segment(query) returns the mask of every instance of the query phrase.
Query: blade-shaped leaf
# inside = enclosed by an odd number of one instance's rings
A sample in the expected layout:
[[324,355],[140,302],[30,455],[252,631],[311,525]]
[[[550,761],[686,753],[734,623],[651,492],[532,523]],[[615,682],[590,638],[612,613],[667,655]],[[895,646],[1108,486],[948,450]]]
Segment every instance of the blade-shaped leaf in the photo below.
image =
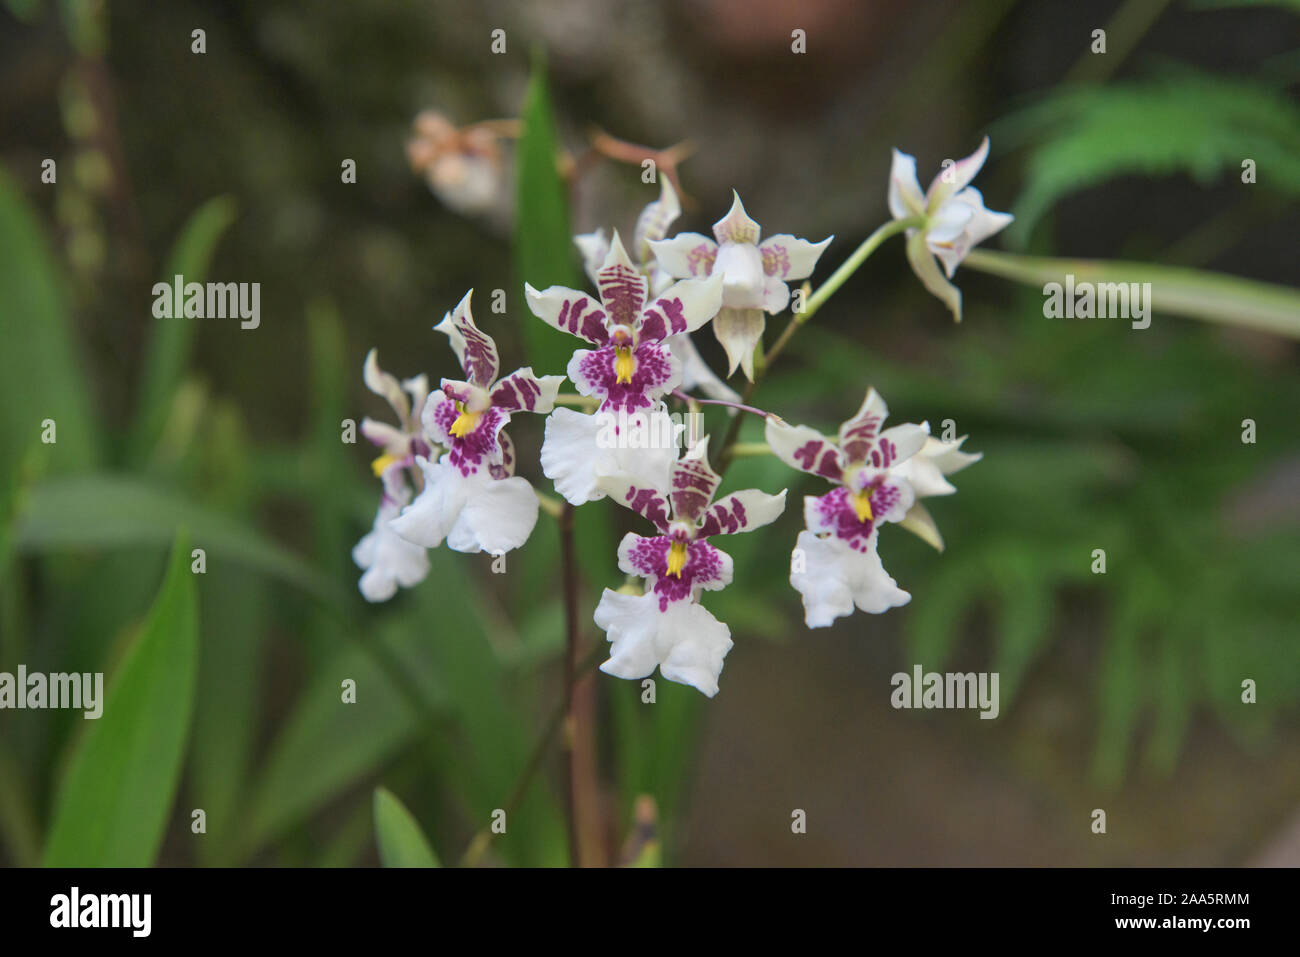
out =
[[71,758],[59,792],[43,857],[45,866],[147,866],[154,863],[170,814],[186,748],[194,694],[198,641],[197,595],[187,536],[178,534],[166,577],[150,613],[106,692],[101,718],[90,721]]
[[402,802],[386,789],[381,787],[376,789],[374,795],[374,810],[375,832],[380,858],[385,867],[400,868],[439,867],[439,862],[419,825]]

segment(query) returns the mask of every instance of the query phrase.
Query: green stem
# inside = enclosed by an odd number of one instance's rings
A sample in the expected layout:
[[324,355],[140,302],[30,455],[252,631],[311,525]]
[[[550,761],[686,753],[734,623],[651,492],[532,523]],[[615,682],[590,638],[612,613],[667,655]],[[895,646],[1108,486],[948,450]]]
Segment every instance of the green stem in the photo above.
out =
[[[915,216],[900,220],[892,220],[882,225],[863,241],[850,257],[809,297],[802,312],[795,315],[796,321],[801,323],[809,320],[824,303],[862,264],[885,240],[910,228],[919,228],[925,225],[925,216]],[[779,339],[767,356],[769,363],[775,352],[779,351],[778,346],[784,345]],[[784,334],[782,339],[789,338]]]

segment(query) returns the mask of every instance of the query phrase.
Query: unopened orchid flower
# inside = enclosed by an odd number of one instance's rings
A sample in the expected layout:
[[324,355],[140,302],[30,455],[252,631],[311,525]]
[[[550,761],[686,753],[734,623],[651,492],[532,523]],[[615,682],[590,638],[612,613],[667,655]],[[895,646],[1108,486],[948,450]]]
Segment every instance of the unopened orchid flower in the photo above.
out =
[[471,290],[435,329],[447,335],[465,373],[466,380],[442,379],[441,391],[430,394],[421,418],[426,435],[449,451],[436,461],[422,455],[415,460],[424,476],[424,491],[391,522],[391,528],[410,543],[433,548],[444,542],[454,551],[499,553],[519,547],[526,541],[536,522],[539,502],[528,480],[514,476],[514,447],[503,429],[515,411],[546,413],[552,410],[563,376],[536,376],[526,367],[498,380],[499,361],[494,340],[476,327],[470,309]]
[[404,540],[390,527],[390,523],[411,500],[411,491],[404,478],[402,470],[389,468],[382,473],[384,491],[372,528],[354,548],[352,554],[354,561],[363,572],[359,582],[360,591],[368,602],[384,602],[393,597],[399,587],[412,587],[423,581],[430,569],[426,548]]
[[877,552],[878,528],[885,523],[902,522],[912,509],[918,494],[908,476],[918,474],[932,482],[931,468],[941,473],[943,468],[932,458],[919,467],[904,468],[927,445],[929,425],[905,424],[881,431],[888,412],[884,400],[871,388],[858,412],[840,427],[837,442],[806,426],[792,426],[772,417],[766,422],[765,437],[773,452],[791,467],[825,478],[837,486],[825,495],[805,497],[805,530],[800,532],[792,559],[790,582],[801,593],[808,627],[823,627],[857,609],[876,614],[907,603],[911,598],[884,569]]
[[629,680],[647,677],[658,667],[665,678],[693,686],[709,697],[716,695],[724,658],[732,646],[729,628],[698,603],[702,591],[722,589],[733,580],[732,558],[706,541],[712,536],[750,531],[773,522],[785,509],[785,490],[774,496],[755,489],[736,492],[711,505],[721,478],[707,464],[707,436],[662,474],[658,482],[646,486],[624,476],[605,476],[598,481],[607,495],[651,521],[659,534],[647,537],[628,532],[618,548],[619,567],[625,574],[645,579],[646,591],[640,595],[605,589],[593,617],[611,644],[610,658],[600,666],[606,673]]
[[[1005,228],[1014,218],[1011,214],[986,210],[980,191],[969,185],[984,164],[989,150],[989,141],[987,136],[973,154],[948,166],[935,177],[923,195],[917,179],[915,157],[894,149],[888,193],[888,204],[894,220],[924,217],[925,226],[907,230],[907,257],[914,271],[925,287],[947,305],[957,321],[961,320],[961,292],[948,281],[971,248]],[[942,262],[947,279],[939,270],[935,257]]]
[[660,267],[677,277],[721,276],[723,281],[722,309],[714,322],[714,333],[727,352],[730,376],[739,365],[751,382],[754,376],[753,354],[765,328],[765,313],[778,313],[787,307],[790,296],[787,281],[809,278],[820,255],[833,237],[815,244],[788,234],[775,235],[760,243],[761,226],[748,216],[738,195],[733,192],[733,204],[729,212],[713,226],[716,242],[698,233],[682,233],[672,238],[649,242]]
[[[694,331],[714,317],[722,300],[720,279],[679,280],[651,300],[648,279],[634,266],[615,232],[596,280],[601,300],[576,290],[554,285],[541,292],[526,284],[526,296],[533,313],[553,327],[586,340],[597,348],[576,350],[568,366],[568,375],[580,394],[600,399],[597,414],[587,415],[561,407],[548,417],[541,457],[543,471],[569,503],[577,505],[604,497],[596,482],[599,475],[626,472],[637,478],[654,478],[676,455],[674,442],[659,441],[650,449],[625,447],[624,421],[642,422],[650,435],[677,436],[661,397],[681,383],[681,364],[664,342],[669,336]],[[613,416],[615,442],[602,439]]]
[[[638,269],[649,279],[649,295],[656,296],[672,284],[675,278],[659,266],[649,242],[662,240],[681,212],[680,201],[669,177],[660,177],[660,198],[646,205],[637,220],[634,234],[633,251]],[[682,364],[682,379],[680,387],[688,392],[698,388],[711,398],[737,403],[741,397],[711,370],[700,355],[688,332],[668,336],[665,343]],[[603,228],[573,237],[582,257],[586,273],[593,283],[598,283],[597,275],[609,253],[610,241]]]

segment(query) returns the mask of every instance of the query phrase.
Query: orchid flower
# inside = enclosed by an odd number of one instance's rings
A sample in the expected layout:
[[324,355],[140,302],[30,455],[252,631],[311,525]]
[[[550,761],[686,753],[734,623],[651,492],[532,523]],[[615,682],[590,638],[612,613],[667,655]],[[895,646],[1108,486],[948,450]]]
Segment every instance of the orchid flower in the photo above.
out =
[[720,279],[680,280],[649,301],[649,280],[633,265],[615,231],[608,253],[596,276],[601,301],[579,291],[555,285],[541,292],[526,284],[526,296],[533,313],[553,327],[572,334],[598,347],[593,350],[576,349],[567,370],[579,393],[601,399],[596,415],[585,415],[569,409],[557,409],[548,419],[540,460],[545,474],[555,482],[557,491],[574,505],[604,497],[595,480],[602,474],[624,471],[641,478],[655,475],[675,457],[675,446],[667,442],[652,450],[622,448],[623,441],[611,443],[599,440],[609,416],[655,418],[650,432],[676,436],[661,398],[681,382],[681,364],[664,342],[668,337],[697,329],[715,316],[721,301]]
[[368,389],[386,400],[396,414],[398,426],[378,422],[368,417],[362,420],[361,433],[382,450],[382,454],[371,463],[376,477],[383,477],[389,470],[412,465],[416,455],[429,455],[431,450],[422,433],[421,416],[429,391],[427,376],[421,375],[399,382],[396,377],[382,370],[378,364],[377,350],[373,349],[367,354],[363,370],[363,380]]
[[[973,155],[949,165],[934,178],[925,194],[921,194],[914,156],[894,150],[888,193],[888,204],[894,220],[924,216],[925,226],[908,230],[906,252],[913,270],[928,290],[947,305],[957,321],[961,321],[961,292],[948,281],[970,249],[1006,227],[1015,218],[1010,214],[991,211],[985,208],[981,193],[969,184],[983,166],[988,154],[989,141],[986,136]],[[935,257],[942,262],[947,278],[939,272]]]
[[682,233],[670,239],[648,242],[660,267],[676,277],[720,275],[723,283],[722,308],[714,323],[714,333],[727,352],[730,377],[740,365],[748,379],[754,380],[753,354],[765,328],[765,313],[778,313],[787,307],[790,295],[786,280],[800,280],[810,276],[821,253],[834,237],[815,244],[788,234],[775,235],[760,243],[761,226],[748,216],[738,195],[733,192],[733,204],[729,212],[713,226],[716,242],[698,233]]
[[702,591],[722,589],[733,580],[732,558],[706,541],[710,536],[745,532],[769,524],[784,511],[786,492],[772,495],[753,489],[733,493],[712,505],[721,478],[707,464],[707,436],[649,486],[623,476],[605,476],[598,482],[607,495],[651,521],[659,533],[650,537],[628,532],[618,548],[619,567],[625,574],[645,579],[646,593],[634,596],[605,588],[593,618],[611,643],[610,656],[600,670],[617,677],[635,679],[647,677],[658,667],[666,679],[693,686],[709,697],[716,694],[724,657],[732,646],[729,628],[698,603]]
[[445,539],[450,549],[462,552],[503,552],[523,545],[535,525],[539,504],[528,480],[514,476],[514,449],[504,429],[514,411],[545,413],[552,410],[563,376],[536,376],[526,367],[498,380],[499,361],[494,340],[476,327],[470,309],[471,290],[435,329],[446,334],[467,377],[466,381],[442,379],[440,392],[431,393],[421,416],[425,433],[449,451],[437,462],[421,455],[415,459],[425,479],[424,490],[390,525],[401,537],[417,545],[436,547]]
[[399,469],[386,469],[382,475],[384,490],[372,529],[353,549],[352,556],[356,565],[364,571],[359,582],[360,591],[368,602],[382,602],[391,599],[399,587],[412,587],[423,581],[430,569],[426,548],[404,540],[390,527],[390,523],[411,500],[411,492]]
[[905,424],[881,431],[888,412],[883,399],[871,388],[858,412],[839,428],[838,443],[805,426],[791,426],[770,416],[764,432],[772,451],[792,468],[823,477],[837,486],[827,494],[805,497],[805,530],[800,532],[792,559],[791,584],[801,593],[808,627],[824,627],[857,608],[872,614],[908,603],[910,597],[883,568],[877,552],[878,529],[882,523],[902,522],[915,503],[916,491],[900,467],[923,449],[929,434],[929,425]]
[[[660,267],[649,242],[661,240],[681,212],[680,202],[670,179],[666,176],[660,178],[661,188],[660,198],[646,205],[637,220],[634,234],[633,249],[639,270],[648,277],[650,295],[658,295],[674,282],[674,277]],[[741,397],[711,370],[700,355],[688,333],[683,332],[668,336],[665,343],[682,364],[681,388],[689,392],[698,387],[710,398],[737,403]],[[592,232],[575,236],[574,241],[582,256],[586,273],[594,284],[598,284],[598,273],[610,251],[610,242],[603,228]]]

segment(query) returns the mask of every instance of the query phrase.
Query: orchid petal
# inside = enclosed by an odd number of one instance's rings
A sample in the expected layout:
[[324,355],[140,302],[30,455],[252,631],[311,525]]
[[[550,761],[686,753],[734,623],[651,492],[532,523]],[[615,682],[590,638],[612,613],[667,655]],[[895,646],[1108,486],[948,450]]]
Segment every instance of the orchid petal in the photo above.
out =
[[565,378],[561,375],[535,376],[531,367],[525,367],[500,380],[491,390],[491,405],[511,411],[527,411],[544,414],[552,411],[559,389]]
[[819,257],[834,237],[829,237],[819,243],[814,243],[786,234],[777,234],[762,242],[758,247],[762,257],[763,267],[766,274],[783,280],[797,280],[809,277],[814,270]]
[[648,242],[658,267],[677,278],[697,278],[712,275],[719,247],[713,240],[699,233],[685,232],[665,240],[652,240]]
[[798,535],[790,579],[791,585],[801,594],[808,628],[827,627],[836,619],[852,614],[855,606],[865,612],[877,614],[910,602],[911,595],[897,587],[897,583],[884,569],[876,550],[876,536],[872,536],[866,551],[858,551],[836,537],[821,538],[806,529]]
[[749,217],[737,192],[733,190],[733,203],[727,214],[713,225],[713,231],[718,244],[728,243],[757,245],[761,235],[761,226]]
[[551,286],[541,292],[525,282],[525,294],[530,310],[540,319],[560,331],[574,335],[599,346],[608,341],[609,337],[606,312],[594,298],[584,293],[562,286]]
[[793,426],[769,416],[765,426],[765,439],[775,455],[792,468],[822,477],[837,483],[842,480],[844,465],[843,456],[835,444],[813,429],[803,425]]
[[477,328],[471,313],[470,302],[473,289],[465,295],[452,312],[445,314],[443,319],[434,329],[447,335],[460,363],[470,382],[481,387],[487,387],[495,380],[500,365],[495,344],[492,338]]
[[897,220],[922,215],[925,207],[925,198],[920,188],[916,173],[916,162],[913,156],[893,148],[888,193],[888,204],[892,217]]
[[753,365],[755,348],[760,343],[765,326],[765,315],[762,309],[734,309],[723,307],[718,313],[713,323],[714,334],[725,350],[729,364],[728,376],[733,374],[738,366],[742,368],[747,378],[752,382],[754,377]]

